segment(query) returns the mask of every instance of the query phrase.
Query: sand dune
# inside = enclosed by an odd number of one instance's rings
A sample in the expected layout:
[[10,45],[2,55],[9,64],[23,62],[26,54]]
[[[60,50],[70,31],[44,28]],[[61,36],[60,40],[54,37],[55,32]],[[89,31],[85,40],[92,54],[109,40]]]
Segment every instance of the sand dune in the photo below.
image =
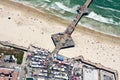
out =
[[[35,45],[43,48],[48,49],[51,51],[55,48],[51,39],[51,34],[57,33],[59,32],[63,32],[67,26],[70,22],[66,21],[54,16],[44,12],[39,12],[39,11],[23,5],[21,4],[10,2],[7,0],[0,0],[0,40],[3,41],[9,41],[16,44],[28,47],[30,44],[34,44]],[[108,35],[103,34],[98,32],[93,31],[81,26],[77,26],[77,27],[74,33],[73,31],[72,37],[75,43],[75,47],[74,48],[66,49],[61,50],[59,53],[65,55],[63,56],[71,57],[75,57],[81,55],[87,60],[91,61],[95,63],[99,63],[105,66],[113,69],[120,73],[120,38],[115,37]],[[118,76],[120,80],[120,75],[118,75]]]

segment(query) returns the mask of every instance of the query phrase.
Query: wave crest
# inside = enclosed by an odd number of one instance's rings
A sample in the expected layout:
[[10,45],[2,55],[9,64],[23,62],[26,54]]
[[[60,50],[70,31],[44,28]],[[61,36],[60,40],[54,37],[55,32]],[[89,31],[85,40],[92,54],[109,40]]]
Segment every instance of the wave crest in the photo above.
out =
[[44,0],[47,2],[52,2],[49,0]]
[[111,24],[116,25],[120,25],[120,22],[116,22],[111,18],[106,18],[100,15],[99,15],[96,13],[92,11],[93,12],[89,12],[91,13],[87,16],[86,17],[93,19],[100,22]]
[[110,8],[106,7],[103,7],[96,5],[96,7],[106,10],[109,10],[115,12],[120,12],[120,10]]
[[75,7],[70,8],[64,5],[62,4],[64,3],[56,2],[55,1],[55,5],[56,5],[63,10],[68,12],[75,13],[76,13],[76,8],[77,10],[78,5],[74,6]]

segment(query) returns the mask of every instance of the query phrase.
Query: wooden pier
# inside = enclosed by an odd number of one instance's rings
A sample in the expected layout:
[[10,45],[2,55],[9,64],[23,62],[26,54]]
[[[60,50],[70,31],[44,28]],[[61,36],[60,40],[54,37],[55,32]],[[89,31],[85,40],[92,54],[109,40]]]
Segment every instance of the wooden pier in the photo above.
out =
[[71,36],[71,35],[73,32],[76,26],[82,17],[82,16],[88,12],[88,9],[87,9],[92,1],[93,0],[87,0],[84,5],[80,7],[81,8],[77,10],[80,12],[77,14],[72,22],[63,33],[53,34],[51,37],[53,41],[53,43],[54,43],[56,47],[53,51],[52,53],[53,55],[58,53],[60,49],[74,47],[75,45],[73,40]]

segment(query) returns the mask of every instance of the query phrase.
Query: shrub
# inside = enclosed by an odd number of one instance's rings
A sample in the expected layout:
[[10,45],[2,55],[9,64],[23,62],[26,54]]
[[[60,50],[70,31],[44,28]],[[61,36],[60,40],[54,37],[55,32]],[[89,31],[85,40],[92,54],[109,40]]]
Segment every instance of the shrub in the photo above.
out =
[[14,55],[15,57],[16,59],[17,57],[17,64],[22,64],[22,63],[24,52],[20,50],[16,49],[8,48],[4,48],[0,47],[0,53],[4,53],[4,55]]

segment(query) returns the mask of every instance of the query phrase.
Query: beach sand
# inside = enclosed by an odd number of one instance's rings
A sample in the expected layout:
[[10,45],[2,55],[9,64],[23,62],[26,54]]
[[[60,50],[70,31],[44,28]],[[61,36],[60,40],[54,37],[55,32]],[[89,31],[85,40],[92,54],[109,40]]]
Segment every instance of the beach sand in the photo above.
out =
[[[60,32],[64,32],[64,31],[70,22],[67,21],[49,14],[42,11],[39,11],[29,7],[25,6],[24,5],[8,1],[9,0],[0,0],[0,41],[8,41],[15,44],[27,47],[31,44],[35,45],[36,46],[44,48],[49,50],[52,51],[55,47],[52,41],[51,36],[53,34]],[[106,67],[110,68],[117,71],[118,73],[118,77],[120,80],[120,74],[119,76],[120,70],[120,38],[115,37],[101,33],[91,30],[81,26],[77,26],[75,30],[72,35],[72,37],[75,43],[75,47],[67,49],[63,49],[58,53],[67,57],[71,57],[69,58],[76,57],[82,55],[86,61],[87,60],[88,60],[95,63],[99,63]]]

